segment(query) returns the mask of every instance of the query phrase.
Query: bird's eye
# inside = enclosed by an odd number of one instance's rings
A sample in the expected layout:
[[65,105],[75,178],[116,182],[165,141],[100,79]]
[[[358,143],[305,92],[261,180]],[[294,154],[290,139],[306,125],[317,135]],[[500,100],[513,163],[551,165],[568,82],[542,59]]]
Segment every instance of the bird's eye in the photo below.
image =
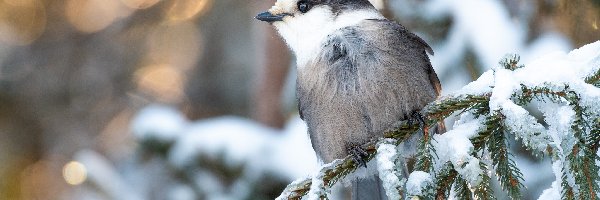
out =
[[298,5],[298,10],[303,13],[306,13],[310,8],[309,4],[305,1],[299,1],[297,7]]

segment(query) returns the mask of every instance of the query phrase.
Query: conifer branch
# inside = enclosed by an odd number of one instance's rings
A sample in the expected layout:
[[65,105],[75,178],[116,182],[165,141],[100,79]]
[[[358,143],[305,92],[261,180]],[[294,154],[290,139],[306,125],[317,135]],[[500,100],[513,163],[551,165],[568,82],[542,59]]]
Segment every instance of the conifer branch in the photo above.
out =
[[504,133],[503,116],[499,111],[495,111],[492,115],[487,118],[485,128],[479,135],[477,142],[478,146],[485,145],[488,153],[489,153],[492,160],[492,164],[495,168],[497,177],[501,184],[502,189],[506,190],[512,199],[520,199],[520,190],[523,186],[522,181],[523,181],[522,174],[514,162],[510,157],[511,155],[508,151],[508,149],[505,132]]
[[575,200],[575,193],[573,187],[569,184],[568,177],[569,170],[566,169],[563,164],[563,166],[561,180],[561,189],[562,187],[561,195],[563,200]]
[[[428,104],[420,113],[427,123],[423,125],[428,127],[437,125],[438,120],[443,119],[448,116],[457,111],[464,110],[489,101],[489,96],[483,96],[467,95],[469,96],[450,97],[446,97]],[[328,187],[332,186],[345,176],[355,171],[360,165],[354,161],[351,156],[347,156],[330,169],[323,171],[323,182]],[[420,129],[420,125],[409,120],[403,120],[396,123],[393,129],[384,133],[384,138],[390,138],[398,140],[398,142],[402,142]],[[312,184],[310,178],[300,181],[295,184],[291,184],[286,187],[279,199],[298,199],[307,194]],[[370,161],[374,156],[376,152],[376,145],[377,141],[373,140],[361,146],[369,155],[364,161]]]
[[433,169],[432,164],[433,166],[433,157],[432,153],[435,153],[435,151],[432,144],[431,145],[432,136],[438,128],[435,124],[434,127],[432,127],[428,129],[422,131],[424,136],[422,138],[419,143],[416,161],[415,170],[418,171],[422,171],[426,172],[431,173]]
[[[508,101],[502,99],[501,106],[496,108],[498,101],[494,101],[494,110],[491,110],[490,105],[493,90],[477,94],[461,94],[441,97],[425,106],[420,113],[426,123],[420,124],[407,120],[397,122],[393,129],[384,133],[384,138],[391,138],[400,143],[420,130],[424,137],[419,143],[415,170],[434,174],[434,185],[428,198],[445,199],[450,195],[450,190],[453,189],[458,199],[495,199],[491,186],[490,170],[494,170],[502,189],[506,191],[511,199],[520,199],[523,186],[523,175],[515,163],[509,150],[507,137],[511,136],[523,138],[524,143],[528,148],[547,152],[554,160],[562,165],[562,172],[560,176],[561,194],[563,199],[598,199],[600,168],[596,164],[600,159],[596,153],[600,148],[600,118],[597,118],[597,113],[591,113],[589,96],[584,96],[567,83],[548,82],[538,85],[520,85],[520,89],[513,91]],[[473,146],[470,157],[484,162],[479,162],[479,167],[470,168],[470,172],[460,171],[455,161],[441,160],[444,164],[438,169],[433,167],[439,161],[433,143],[435,130],[437,123],[457,112],[466,114],[462,116],[474,117],[481,126],[467,138]],[[535,100],[570,107],[574,112],[570,127],[562,128],[573,134],[574,143],[551,142],[558,138],[549,136],[547,128],[541,125],[526,111],[519,107],[530,103]],[[356,170],[359,165],[349,156],[323,169],[318,177],[322,178],[323,187],[329,188],[345,176]],[[312,179],[306,179],[290,185],[285,189],[282,199],[299,199],[310,191]],[[504,68],[519,74],[519,69],[525,66],[518,64],[520,58],[516,55],[509,55],[499,63]],[[586,83],[599,87],[600,81],[600,69],[588,77],[584,78]],[[366,162],[374,157],[377,141],[371,141],[363,146],[369,155]],[[582,98],[588,98],[587,104],[582,104]],[[520,114],[510,115],[514,109]],[[460,131],[472,132],[473,128]],[[489,154],[489,160],[481,157]],[[482,181],[477,181],[473,176],[477,176]],[[518,125],[510,124],[517,121]],[[526,126],[533,126],[537,128],[530,128]],[[580,85],[575,86],[580,89]]]
[[594,124],[591,129],[590,134],[589,134],[587,139],[585,140],[588,142],[587,146],[589,146],[591,150],[591,151],[596,152],[599,150],[600,144],[600,118],[597,118],[594,123]]
[[519,64],[520,58],[520,56],[516,54],[508,54],[504,56],[504,58],[498,63],[506,69],[513,71],[517,69],[522,68],[525,66],[521,64]]
[[[360,165],[354,161],[351,156],[346,156],[345,158],[336,162],[335,165],[320,172],[322,175],[324,185],[329,188],[331,187],[345,176],[355,171]],[[395,129],[384,133],[384,138],[389,138],[396,139],[399,141],[405,141],[408,137],[419,129],[419,125],[411,122],[407,120],[396,122]],[[312,182],[310,178],[298,182],[298,184],[291,184],[287,186],[282,194],[278,199],[299,199],[307,194],[310,189]],[[368,157],[364,159],[367,162],[373,158],[376,152],[376,145],[377,141],[371,141],[361,146],[368,153]]]
[[574,134],[577,139],[577,143],[573,147],[572,151],[567,156],[571,165],[570,167],[576,173],[573,173],[575,179],[575,183],[579,186],[580,198],[594,200],[598,199],[595,192],[598,191],[598,185],[597,180],[600,180],[596,167],[588,167],[591,166],[595,166],[595,158],[596,153],[591,150],[586,141],[588,128],[584,120],[584,113],[586,113],[586,109],[579,105],[580,98],[575,92],[569,92],[570,95],[567,97],[570,106],[572,106],[575,113],[575,118],[571,128]]
[[[580,198],[587,199],[598,199],[596,192],[600,187],[597,180],[600,180],[598,173],[598,167],[595,167],[596,153],[593,149],[597,148],[595,137],[590,127],[584,119],[586,115],[589,115],[586,108],[580,105],[581,100],[578,94],[567,85],[559,86],[547,83],[542,87],[529,88],[523,85],[521,86],[522,94],[519,99],[521,104],[529,103],[532,99],[545,100],[542,98],[547,98],[556,103],[561,103],[565,100],[575,113],[574,120],[571,127],[571,131],[575,134],[576,142],[569,153],[568,151],[566,157],[572,171],[580,173],[572,173],[575,179],[575,183],[579,188]],[[563,199],[576,198],[570,185],[566,189],[563,181]],[[557,90],[553,90],[549,88],[561,88]]]
[[468,182],[463,178],[459,175],[457,175],[454,185],[455,185],[454,189],[456,197],[455,195],[455,197],[460,200],[473,200],[473,194],[471,190],[468,185]]
[[491,187],[491,180],[490,176],[485,172],[488,172],[489,170],[485,163],[480,163],[480,168],[482,168],[484,172],[484,173],[481,174],[482,178],[482,180],[480,184],[476,186],[473,193],[475,197],[475,199],[480,200],[495,200],[496,198]]
[[600,87],[600,67],[596,72],[589,76],[584,79],[586,83],[593,85],[597,87]]
[[[429,104],[423,109],[423,114],[425,118],[426,115],[428,119],[440,121],[446,118],[452,114],[457,111],[463,111],[471,109],[480,107],[483,105],[487,105],[487,103],[491,94],[480,95],[482,96],[474,95],[463,95],[454,97],[452,96],[446,97],[442,97]],[[433,124],[432,122],[428,124]]]
[[442,168],[436,176],[437,182],[436,194],[435,199],[438,200],[445,200],[450,195],[450,191],[452,187],[452,185],[457,177],[458,173],[454,170],[452,163],[448,162],[442,167]]

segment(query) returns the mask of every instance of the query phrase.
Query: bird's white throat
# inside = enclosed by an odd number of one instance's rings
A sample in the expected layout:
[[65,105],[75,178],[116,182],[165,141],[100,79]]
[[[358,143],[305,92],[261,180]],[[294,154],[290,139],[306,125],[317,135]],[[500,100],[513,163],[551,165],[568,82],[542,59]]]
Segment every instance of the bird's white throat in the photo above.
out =
[[327,37],[337,30],[342,28],[356,25],[366,19],[382,19],[384,18],[378,11],[369,9],[362,10],[348,11],[342,13],[336,16],[328,6],[320,6],[314,8],[305,14],[287,17],[282,21],[273,24],[296,56],[298,68],[302,68],[317,56],[320,52],[320,47]]

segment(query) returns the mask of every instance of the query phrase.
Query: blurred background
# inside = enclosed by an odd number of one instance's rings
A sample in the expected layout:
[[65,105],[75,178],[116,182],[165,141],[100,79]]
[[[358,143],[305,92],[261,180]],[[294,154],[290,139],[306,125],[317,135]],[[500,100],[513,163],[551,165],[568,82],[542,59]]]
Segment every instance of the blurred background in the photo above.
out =
[[[294,90],[295,75],[294,58],[269,25],[253,19],[255,14],[271,7],[275,0],[248,1],[218,0],[0,0],[0,199],[274,199],[291,180],[308,175],[319,166],[306,135],[305,126],[297,114]],[[445,94],[458,89],[492,67],[507,53],[519,53],[524,64],[539,56],[554,51],[567,51],[600,39],[600,0],[372,0],[387,17],[395,19],[423,38],[434,48],[435,55],[430,58],[442,82]],[[532,156],[521,148],[519,142],[513,142],[517,165],[524,170],[527,188],[524,199],[535,199],[554,179],[549,162]],[[345,199],[343,191],[336,198]]]

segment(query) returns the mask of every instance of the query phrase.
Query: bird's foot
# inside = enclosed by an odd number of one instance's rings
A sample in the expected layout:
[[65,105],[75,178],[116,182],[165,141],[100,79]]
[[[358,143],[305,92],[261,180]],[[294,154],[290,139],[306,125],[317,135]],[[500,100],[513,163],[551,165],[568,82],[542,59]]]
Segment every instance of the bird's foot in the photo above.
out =
[[423,131],[424,134],[426,134],[429,132],[429,128],[426,124],[425,120],[421,113],[418,111],[414,111],[411,115],[410,119],[409,117],[409,122],[411,125],[415,123],[415,120],[417,124],[418,122],[419,128],[422,132]]
[[418,123],[420,128],[423,129],[424,129],[425,125],[426,124],[424,119],[422,115],[419,111],[413,111],[410,118],[408,120],[409,124],[412,125],[416,123]]
[[352,156],[352,160],[360,167],[362,166],[366,167],[366,159],[369,155],[367,151],[363,148],[361,146],[357,145],[358,146],[352,146],[349,148],[348,149],[349,154]]

